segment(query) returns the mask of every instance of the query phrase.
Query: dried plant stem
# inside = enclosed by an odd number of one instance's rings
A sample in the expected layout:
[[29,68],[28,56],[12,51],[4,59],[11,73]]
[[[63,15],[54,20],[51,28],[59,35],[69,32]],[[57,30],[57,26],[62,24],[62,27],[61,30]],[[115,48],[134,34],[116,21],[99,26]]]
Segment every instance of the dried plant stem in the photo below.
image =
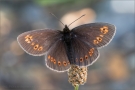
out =
[[77,86],[74,86],[74,90],[79,90],[79,85],[75,85]]

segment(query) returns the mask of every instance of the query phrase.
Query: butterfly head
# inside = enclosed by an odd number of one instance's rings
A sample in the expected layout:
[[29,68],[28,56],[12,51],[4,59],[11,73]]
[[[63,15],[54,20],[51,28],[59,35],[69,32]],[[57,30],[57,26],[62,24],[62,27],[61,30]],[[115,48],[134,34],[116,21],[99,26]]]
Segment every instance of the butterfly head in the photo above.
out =
[[64,34],[65,33],[71,32],[70,31],[67,25],[66,24],[63,30]]

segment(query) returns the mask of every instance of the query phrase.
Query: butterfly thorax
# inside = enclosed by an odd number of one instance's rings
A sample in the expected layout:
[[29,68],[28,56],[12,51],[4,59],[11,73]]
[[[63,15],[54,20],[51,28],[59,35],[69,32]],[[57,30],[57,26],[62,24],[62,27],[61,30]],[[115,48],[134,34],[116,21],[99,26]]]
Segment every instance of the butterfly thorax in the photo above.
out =
[[63,30],[64,33],[69,33],[70,31],[67,25],[66,24]]
[[68,27],[66,26],[68,25],[65,25],[65,29],[64,27],[62,34],[63,32],[63,41],[66,42],[70,42],[71,38],[71,33]]

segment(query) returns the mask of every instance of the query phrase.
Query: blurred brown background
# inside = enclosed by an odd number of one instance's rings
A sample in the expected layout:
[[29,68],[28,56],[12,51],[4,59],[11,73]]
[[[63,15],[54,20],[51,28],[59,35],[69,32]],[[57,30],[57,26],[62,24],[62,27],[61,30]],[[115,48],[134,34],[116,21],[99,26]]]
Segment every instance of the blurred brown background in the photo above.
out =
[[39,57],[35,57],[27,54],[21,49],[16,40],[18,35],[26,31],[37,29],[49,28],[62,30],[63,26],[59,22],[57,19],[48,13],[50,12],[54,13],[65,25],[70,23],[82,15],[86,13],[86,16],[77,21],[69,27],[71,29],[79,25],[87,23],[96,22],[107,22],[116,25],[117,28],[115,37],[109,45],[101,49],[100,50],[100,57],[93,65],[89,67],[87,83],[81,87],[80,85],[80,90],[135,90],[135,20],[135,16],[134,12],[135,2],[134,0],[0,0],[0,90],[73,90],[72,85],[68,83],[68,79],[67,72],[63,73],[58,73],[51,70],[46,67],[45,64],[44,56]]

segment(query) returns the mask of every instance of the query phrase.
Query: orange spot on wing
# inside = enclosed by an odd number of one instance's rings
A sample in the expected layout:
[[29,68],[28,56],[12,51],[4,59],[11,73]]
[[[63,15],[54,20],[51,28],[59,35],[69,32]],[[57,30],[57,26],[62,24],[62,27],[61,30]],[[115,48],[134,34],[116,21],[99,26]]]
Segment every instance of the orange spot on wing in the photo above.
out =
[[96,38],[100,43],[102,40],[102,38],[100,37],[96,37]]
[[29,39],[28,38],[24,40],[27,41],[25,42],[30,43]]
[[38,50],[36,49],[40,46],[38,44],[34,46],[34,50]]
[[91,52],[93,53],[94,52],[94,48],[90,49]]
[[27,43],[31,43],[32,39],[33,40],[32,36],[28,35],[26,37],[25,35],[25,40]]
[[81,56],[80,61],[81,62],[83,62],[83,58]]
[[48,57],[49,61],[51,57],[50,58],[50,54]]
[[95,45],[99,43],[97,40],[93,40],[93,42]]
[[106,34],[108,33],[108,27],[104,26],[101,28],[100,29],[101,33]]
[[53,63],[56,64],[56,60],[54,58]]
[[93,53],[91,52],[89,52],[89,54],[91,57]]
[[67,65],[66,61],[63,61],[63,65],[66,66],[67,66]]
[[42,51],[43,49],[43,47],[41,45],[38,49],[38,51]]
[[58,60],[58,65],[61,66],[61,62],[59,61]]
[[85,57],[86,61],[88,58],[88,56],[86,54]]
[[51,60],[52,63],[54,60],[52,56],[50,60]]
[[94,48],[93,48],[91,49],[90,49],[89,54],[91,57],[94,52]]

